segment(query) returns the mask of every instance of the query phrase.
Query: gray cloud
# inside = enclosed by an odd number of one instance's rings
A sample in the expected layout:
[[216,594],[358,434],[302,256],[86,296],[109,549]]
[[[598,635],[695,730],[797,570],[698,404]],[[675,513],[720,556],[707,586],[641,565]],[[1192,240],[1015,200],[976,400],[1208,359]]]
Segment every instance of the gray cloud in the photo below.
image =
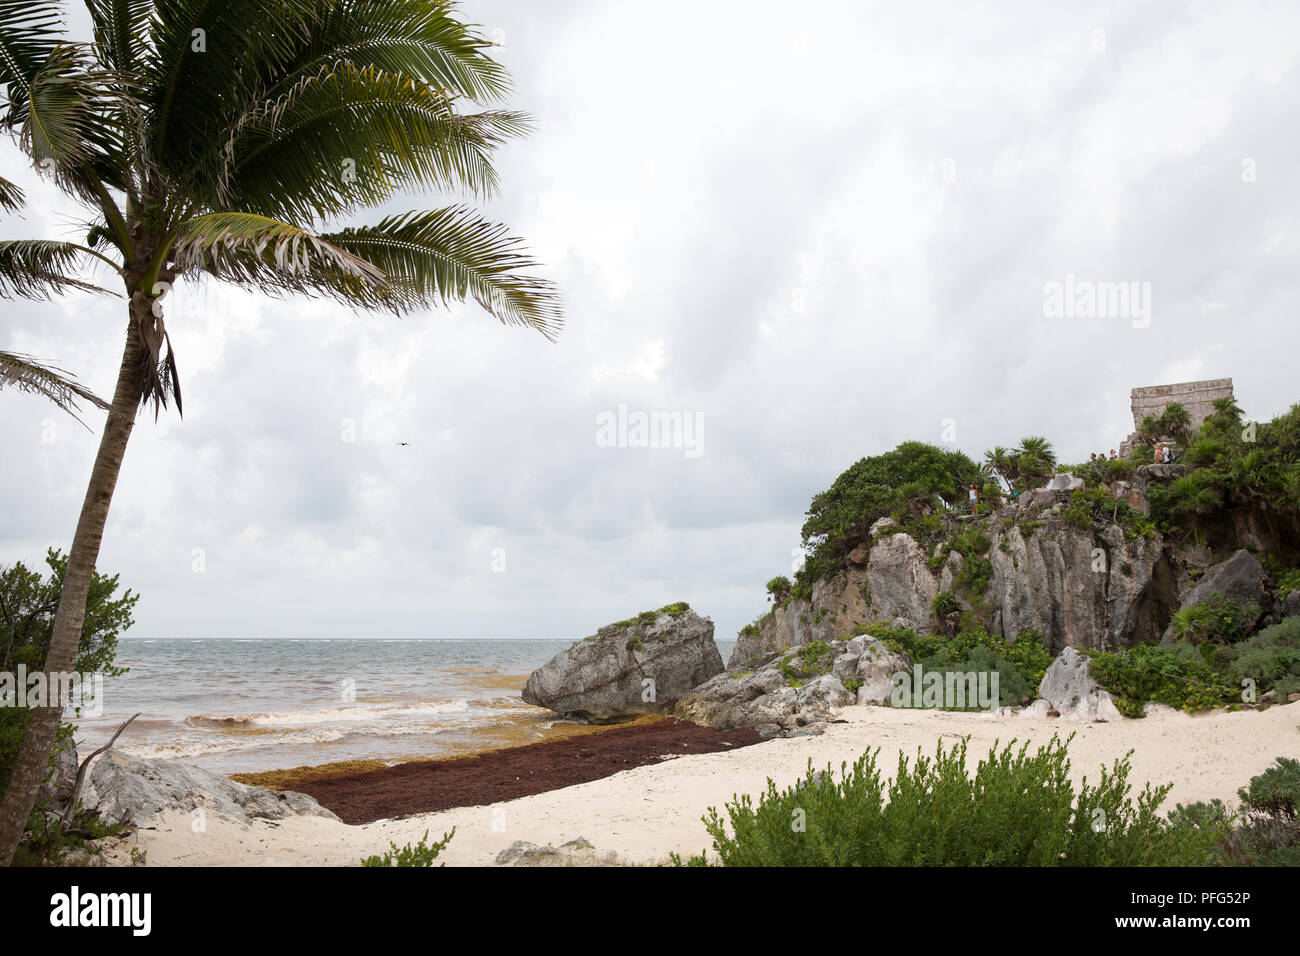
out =
[[[606,620],[677,599],[689,599],[728,636],[763,609],[763,581],[789,569],[808,500],[854,460],[912,438],[938,442],[946,418],[966,453],[1047,433],[1067,461],[1116,444],[1128,431],[1127,389],[1161,381],[1232,374],[1248,412],[1278,413],[1296,399],[1289,358],[1297,353],[1297,134],[1299,13],[1280,3],[1212,9],[1182,3],[981,11],[960,3],[898,6],[811,2],[793,14],[776,4],[482,3],[466,13],[497,35],[538,133],[502,154],[503,195],[487,208],[522,234],[566,294],[569,323],[558,344],[495,323],[473,306],[404,319],[355,315],[328,304],[180,288],[168,306],[185,385],[186,419],[142,417],[127,456],[100,564],[143,593],[135,635],[580,636]],[[37,561],[47,545],[68,546],[97,439],[29,397],[0,394],[0,561]],[[1,345],[59,363],[102,392],[112,388],[125,316],[122,300],[78,296],[52,303],[6,303]],[[1152,282],[1153,322],[1046,319],[1042,287],[1065,277]],[[702,455],[689,459],[681,448],[600,448],[595,416],[618,408],[702,415]],[[75,235],[76,212],[3,145],[6,167],[30,192],[25,217],[0,221],[0,235]],[[391,211],[439,203],[439,197],[406,196]],[[1258,180],[1242,182],[1242,160],[1254,159]]]

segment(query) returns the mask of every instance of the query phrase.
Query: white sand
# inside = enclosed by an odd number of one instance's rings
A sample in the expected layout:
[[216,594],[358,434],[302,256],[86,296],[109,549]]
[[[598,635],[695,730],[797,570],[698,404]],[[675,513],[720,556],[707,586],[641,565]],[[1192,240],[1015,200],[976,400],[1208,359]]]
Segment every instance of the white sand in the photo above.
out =
[[880,767],[892,777],[899,752],[932,754],[941,736],[948,745],[970,734],[970,767],[998,740],[1046,742],[1054,732],[1078,732],[1070,748],[1073,780],[1096,780],[1100,767],[1132,750],[1134,797],[1145,782],[1174,784],[1165,806],[1219,797],[1235,808],[1236,791],[1280,756],[1300,757],[1300,704],[1258,712],[1216,713],[1194,717],[1178,714],[1102,723],[858,707],[843,710],[844,723],[830,725],[824,735],[771,741],[732,752],[680,757],[581,785],[488,806],[463,808],[354,827],[312,816],[244,825],[208,816],[204,832],[193,832],[190,814],[169,814],[107,851],[110,861],[126,864],[131,845],[146,850],[149,865],[355,865],[361,857],[418,840],[427,830],[433,840],[455,826],[455,837],[439,859],[450,865],[485,865],[516,839],[557,846],[582,835],[600,851],[614,851],[626,862],[661,862],[671,850],[687,856],[710,847],[700,816],[711,805],[719,808],[737,792],[761,793],[769,776],[782,788],[802,776],[810,759],[817,768],[854,761],[865,749],[880,747]]

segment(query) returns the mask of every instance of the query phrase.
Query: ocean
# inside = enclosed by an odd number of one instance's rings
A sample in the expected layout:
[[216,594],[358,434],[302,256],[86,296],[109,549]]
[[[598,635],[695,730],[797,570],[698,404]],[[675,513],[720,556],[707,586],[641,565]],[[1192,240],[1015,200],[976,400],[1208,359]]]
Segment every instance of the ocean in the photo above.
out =
[[[544,740],[565,733],[567,723],[551,712],[523,703],[519,693],[529,673],[571,644],[570,640],[272,639],[125,639],[119,642],[117,663],[129,672],[103,681],[102,714],[75,719],[81,757],[105,742],[129,715],[141,713],[116,742],[115,749],[136,756],[182,759],[219,773],[258,772],[345,761],[376,760],[387,763],[454,755]],[[735,641],[719,641],[724,663]]]

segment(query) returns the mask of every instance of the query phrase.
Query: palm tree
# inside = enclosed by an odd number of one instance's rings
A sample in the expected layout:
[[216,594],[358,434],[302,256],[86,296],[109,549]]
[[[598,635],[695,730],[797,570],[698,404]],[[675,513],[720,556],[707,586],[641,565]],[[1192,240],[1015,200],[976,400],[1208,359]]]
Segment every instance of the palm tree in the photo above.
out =
[[1051,477],[1054,472],[1057,461],[1056,455],[1050,442],[1044,436],[1030,436],[1022,439],[1019,447],[1013,451],[1017,476],[1026,487],[1032,487],[1038,482],[1044,482]]
[[993,449],[985,451],[984,456],[986,465],[990,472],[1000,478],[1005,484],[1007,490],[1011,490],[1016,476],[1015,471],[1014,451],[996,445]]
[[[180,405],[180,379],[161,300],[177,282],[222,281],[267,293],[324,296],[358,309],[384,309],[400,314],[471,297],[503,322],[531,327],[552,338],[562,322],[558,297],[548,283],[529,274],[534,264],[503,226],[481,219],[463,200],[492,194],[498,185],[492,154],[501,143],[528,130],[526,115],[490,106],[509,93],[508,74],[487,52],[491,42],[456,18],[450,0],[85,0],[95,31],[92,44],[66,41],[58,0],[0,0],[0,120],[35,165],[89,211],[85,242],[15,241],[0,251],[0,295],[39,298],[88,285],[82,277],[90,267],[115,272],[128,301],[128,321],[119,374],[73,541],[45,671],[72,670],[83,622],[87,591],[127,442],[140,406]],[[10,863],[47,767],[60,710],[35,707],[0,812],[0,864]],[[404,189],[456,190],[463,204],[390,216],[372,225],[327,229],[327,224],[387,201]],[[0,179],[0,205],[12,208],[23,199],[12,183]]]

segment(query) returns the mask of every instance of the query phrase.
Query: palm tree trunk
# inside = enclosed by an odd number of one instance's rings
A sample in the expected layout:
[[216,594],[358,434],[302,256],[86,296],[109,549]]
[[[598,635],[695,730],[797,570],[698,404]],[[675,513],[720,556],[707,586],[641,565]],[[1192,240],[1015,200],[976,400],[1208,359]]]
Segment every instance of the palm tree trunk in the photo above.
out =
[[[133,302],[125,347],[113,401],[105,426],[71,547],[44,672],[73,672],[83,627],[88,591],[99,553],[103,533],[125,450],[140,402],[140,371],[146,356],[135,313],[142,303]],[[48,764],[63,710],[57,705],[32,708],[28,727],[0,809],[0,865],[10,866],[41,785],[48,774]]]

